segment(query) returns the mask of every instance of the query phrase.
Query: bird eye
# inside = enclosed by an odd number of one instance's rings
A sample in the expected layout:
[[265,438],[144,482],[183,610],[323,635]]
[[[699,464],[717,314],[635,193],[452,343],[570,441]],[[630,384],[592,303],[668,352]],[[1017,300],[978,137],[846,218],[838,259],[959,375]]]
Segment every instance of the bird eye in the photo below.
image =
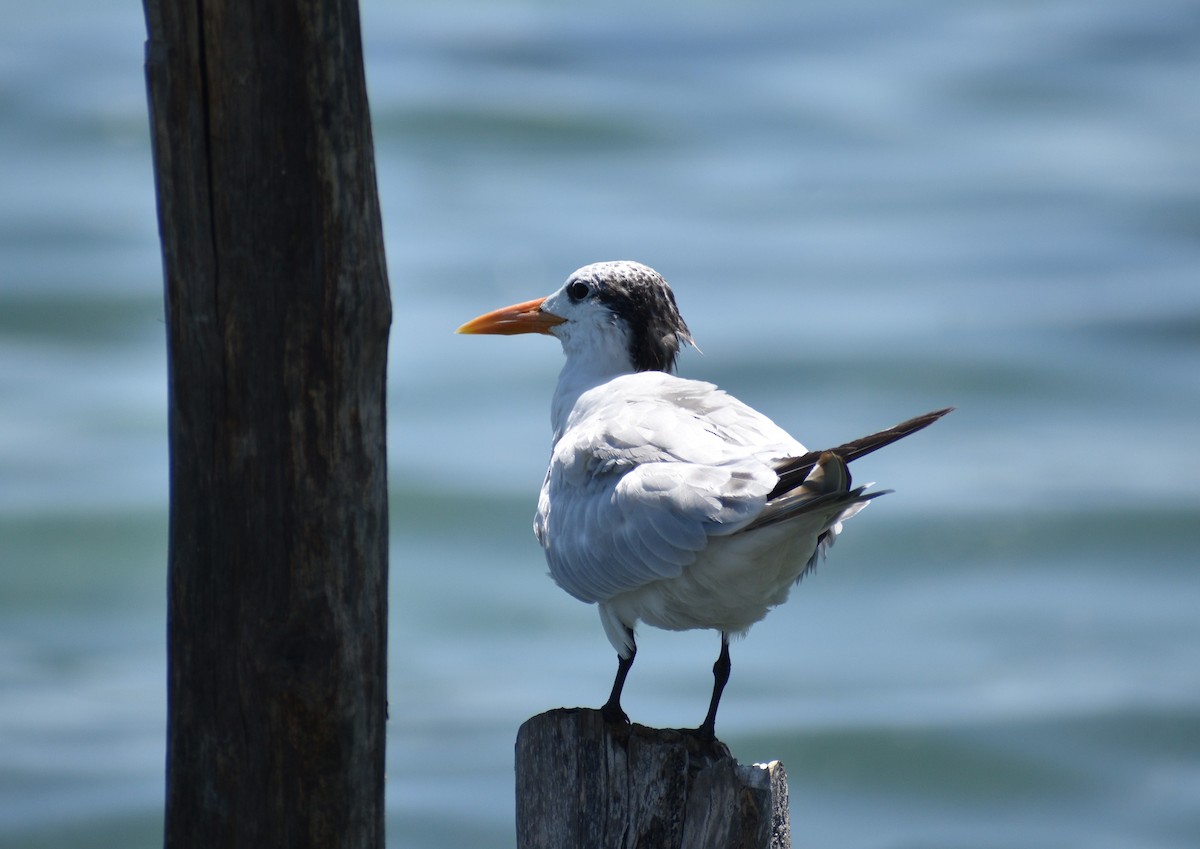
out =
[[579,281],[572,281],[567,288],[567,295],[574,301],[580,301],[587,297],[591,292],[590,288],[586,283]]

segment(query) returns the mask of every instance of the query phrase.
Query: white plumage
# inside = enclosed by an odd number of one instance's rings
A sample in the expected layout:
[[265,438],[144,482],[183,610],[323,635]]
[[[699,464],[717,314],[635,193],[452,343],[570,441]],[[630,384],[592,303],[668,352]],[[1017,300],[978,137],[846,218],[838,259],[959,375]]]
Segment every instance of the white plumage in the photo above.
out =
[[805,455],[806,449],[764,416],[707,383],[682,379],[658,371],[619,375],[579,393],[564,421],[555,422],[556,439],[539,503],[534,532],[545,550],[552,576],[564,590],[583,601],[598,603],[609,639],[623,656],[633,649],[630,631],[638,621],[672,631],[706,627],[739,635],[783,600],[816,551],[818,537],[858,504],[835,503],[822,510],[754,532],[739,533],[763,514],[768,495],[779,480],[773,466],[787,458]]
[[652,269],[634,262],[611,262],[581,267],[551,296],[482,315],[459,329],[466,333],[546,332],[560,339],[566,358],[552,401],[553,448],[533,527],[557,583],[575,598],[598,605],[604,629],[619,656],[618,675],[605,710],[611,719],[624,720],[618,699],[636,650],[634,630],[638,622],[670,630],[709,628],[722,632],[722,646],[709,713],[697,733],[713,738],[717,705],[729,670],[728,637],[744,632],[787,598],[790,590],[834,540],[843,522],[878,494],[851,487],[846,462],[928,424],[949,410],[939,411],[827,452],[811,453],[770,419],[708,383],[670,375],[680,345],[692,342],[666,282]]

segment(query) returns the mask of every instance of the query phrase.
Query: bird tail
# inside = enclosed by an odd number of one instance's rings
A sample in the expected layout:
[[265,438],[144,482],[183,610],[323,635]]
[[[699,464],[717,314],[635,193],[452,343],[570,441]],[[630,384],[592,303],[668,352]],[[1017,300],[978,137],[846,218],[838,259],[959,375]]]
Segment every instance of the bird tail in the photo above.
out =
[[821,523],[827,527],[835,525],[859,512],[868,501],[892,490],[865,493],[867,485],[851,488],[851,476],[844,460],[833,451],[821,452],[802,483],[770,499],[758,517],[742,530],[747,531],[794,519],[802,515],[820,514],[825,517]]
[[767,504],[761,514],[742,531],[746,531],[806,516],[819,522],[815,547],[797,581],[813,570],[840,533],[842,523],[863,509],[869,501],[892,490],[865,492],[867,485],[852,488],[852,480],[847,464],[856,459],[924,428],[951,412],[953,408],[945,408],[913,418],[887,429],[828,450],[810,452],[802,456],[786,460],[776,468],[780,479],[768,496]]
[[952,411],[952,406],[906,420],[892,427],[830,449],[810,452],[802,456],[785,460],[776,469],[779,479],[776,485],[768,495],[768,501],[781,497],[802,486],[826,454],[834,454],[846,464],[856,459],[923,429]]

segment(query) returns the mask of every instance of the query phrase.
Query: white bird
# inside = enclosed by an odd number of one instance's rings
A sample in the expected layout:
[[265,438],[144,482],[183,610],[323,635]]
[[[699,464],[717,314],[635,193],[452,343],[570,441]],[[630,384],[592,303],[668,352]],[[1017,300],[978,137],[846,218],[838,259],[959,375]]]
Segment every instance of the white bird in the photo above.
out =
[[840,532],[843,523],[881,493],[852,486],[847,462],[919,430],[951,411],[942,409],[827,451],[811,452],[765,416],[708,383],[671,375],[681,345],[694,344],[667,283],[655,270],[633,261],[600,262],[579,269],[552,295],[483,314],[458,329],[467,334],[546,333],[559,339],[566,358],[552,400],[553,447],[534,522],[534,534],[546,553],[552,578],[573,597],[597,605],[606,635],[618,653],[618,671],[603,713],[608,721],[629,722],[619,700],[636,653],[635,628],[638,622],[669,630],[716,629],[722,642],[708,713],[696,732],[703,740],[714,740],[717,708],[730,671],[729,637],[741,635],[789,596],[790,588],[812,569]]

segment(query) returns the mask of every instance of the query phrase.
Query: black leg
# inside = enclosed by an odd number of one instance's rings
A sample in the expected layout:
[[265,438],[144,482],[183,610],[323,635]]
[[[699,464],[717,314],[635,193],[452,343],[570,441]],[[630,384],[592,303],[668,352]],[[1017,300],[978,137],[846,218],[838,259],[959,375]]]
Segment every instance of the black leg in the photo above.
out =
[[608,700],[600,709],[605,720],[610,723],[628,724],[629,720],[627,715],[620,705],[620,699],[626,678],[636,656],[636,645],[631,629],[629,635],[631,647],[631,651],[628,657],[618,656],[618,668],[610,696]]
[[702,724],[697,730],[697,735],[702,739],[710,741],[715,740],[715,721],[718,707],[723,690],[730,676],[731,666],[728,637],[727,633],[721,631],[721,652],[713,667],[714,685],[708,712]]

